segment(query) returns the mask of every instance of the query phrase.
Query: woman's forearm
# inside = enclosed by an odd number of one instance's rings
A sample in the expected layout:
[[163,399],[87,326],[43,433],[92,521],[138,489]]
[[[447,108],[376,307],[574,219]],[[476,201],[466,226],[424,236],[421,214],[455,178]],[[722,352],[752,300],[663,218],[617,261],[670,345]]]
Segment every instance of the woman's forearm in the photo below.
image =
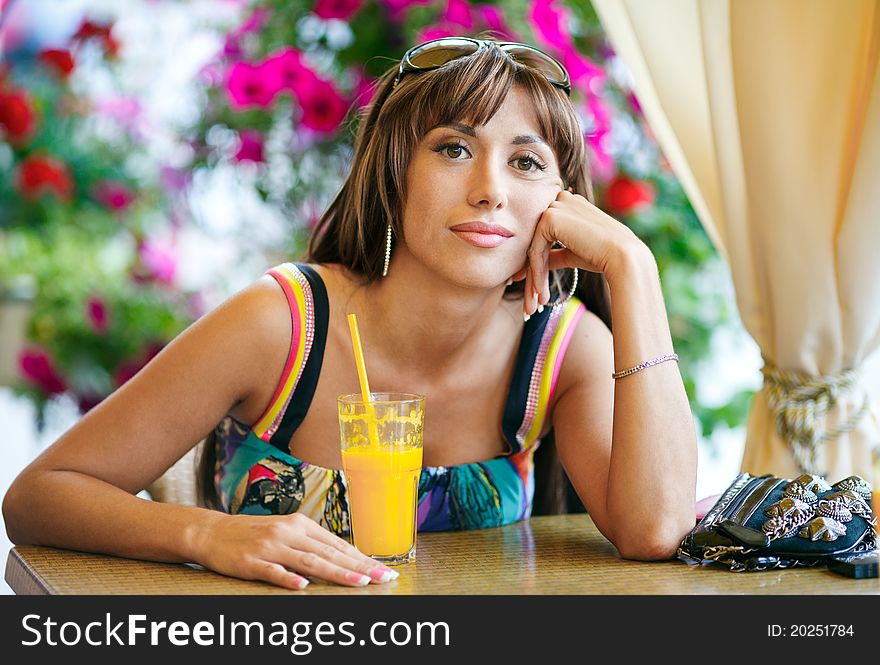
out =
[[[608,482],[607,508],[622,542],[615,543],[625,557],[630,553],[636,558],[668,555],[683,535],[693,526],[697,457],[693,419],[677,362],[669,361],[640,371],[615,381],[614,396],[613,439]],[[639,242],[620,255],[606,274],[611,292],[615,370],[620,371],[674,351],[655,261],[647,248]]]
[[201,527],[223,515],[199,508],[160,503],[142,499],[103,481],[78,472],[57,470],[34,470],[25,472],[12,486],[4,499],[3,512],[9,537],[16,544],[32,544],[98,552],[133,558],[170,562],[192,562],[198,559],[196,547]]

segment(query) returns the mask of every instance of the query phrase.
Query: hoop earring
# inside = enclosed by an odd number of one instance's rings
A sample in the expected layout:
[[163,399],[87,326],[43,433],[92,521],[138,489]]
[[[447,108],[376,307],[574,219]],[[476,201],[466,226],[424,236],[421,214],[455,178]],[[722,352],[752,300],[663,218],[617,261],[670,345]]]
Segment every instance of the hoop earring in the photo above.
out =
[[564,299],[557,301],[553,306],[562,306],[566,304],[570,299],[574,297],[575,292],[578,285],[579,273],[578,268],[573,268],[573,277],[571,286],[569,290]]
[[392,236],[392,228],[390,224],[388,224],[387,227],[385,248],[384,263],[382,274],[382,278],[383,277],[387,276],[390,263],[391,254]]

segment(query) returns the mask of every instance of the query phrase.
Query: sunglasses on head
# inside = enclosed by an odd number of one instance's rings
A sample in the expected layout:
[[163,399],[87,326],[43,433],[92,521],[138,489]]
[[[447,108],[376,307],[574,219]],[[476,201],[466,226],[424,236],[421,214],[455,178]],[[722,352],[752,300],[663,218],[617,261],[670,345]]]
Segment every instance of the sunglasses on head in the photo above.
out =
[[500,42],[460,37],[446,37],[429,41],[414,47],[407,51],[400,63],[398,73],[394,81],[393,88],[397,85],[403,76],[408,73],[415,73],[433,70],[459,58],[469,56],[496,46],[517,62],[527,66],[538,71],[553,85],[563,90],[570,96],[571,92],[570,78],[564,66],[553,57],[534,47],[525,44],[512,42]]

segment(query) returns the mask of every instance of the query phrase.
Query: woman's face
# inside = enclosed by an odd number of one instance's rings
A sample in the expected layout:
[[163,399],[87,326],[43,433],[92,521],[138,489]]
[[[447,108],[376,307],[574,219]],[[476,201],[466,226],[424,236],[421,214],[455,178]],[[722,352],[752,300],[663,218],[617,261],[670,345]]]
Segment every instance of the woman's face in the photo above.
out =
[[514,86],[498,111],[487,124],[475,128],[459,123],[432,128],[415,148],[407,174],[407,194],[403,217],[405,243],[399,243],[394,252],[405,251],[447,280],[462,286],[481,288],[497,287],[525,265],[527,252],[540,216],[556,197],[562,186],[558,163],[553,151],[540,134],[531,101],[521,89]]

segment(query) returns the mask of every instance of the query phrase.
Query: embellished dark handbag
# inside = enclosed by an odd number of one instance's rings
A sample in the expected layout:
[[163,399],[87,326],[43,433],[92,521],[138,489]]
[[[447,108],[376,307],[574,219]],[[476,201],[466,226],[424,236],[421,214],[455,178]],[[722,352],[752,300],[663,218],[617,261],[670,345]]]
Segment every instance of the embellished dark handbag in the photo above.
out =
[[824,565],[832,558],[854,555],[873,550],[875,546],[876,524],[871,504],[871,489],[867,481],[853,475],[830,486],[821,476],[804,475],[792,481],[772,476],[754,476],[743,472],[722,495],[712,508],[680,544],[678,557],[689,562],[715,562],[735,571],[755,571],[777,568]]

